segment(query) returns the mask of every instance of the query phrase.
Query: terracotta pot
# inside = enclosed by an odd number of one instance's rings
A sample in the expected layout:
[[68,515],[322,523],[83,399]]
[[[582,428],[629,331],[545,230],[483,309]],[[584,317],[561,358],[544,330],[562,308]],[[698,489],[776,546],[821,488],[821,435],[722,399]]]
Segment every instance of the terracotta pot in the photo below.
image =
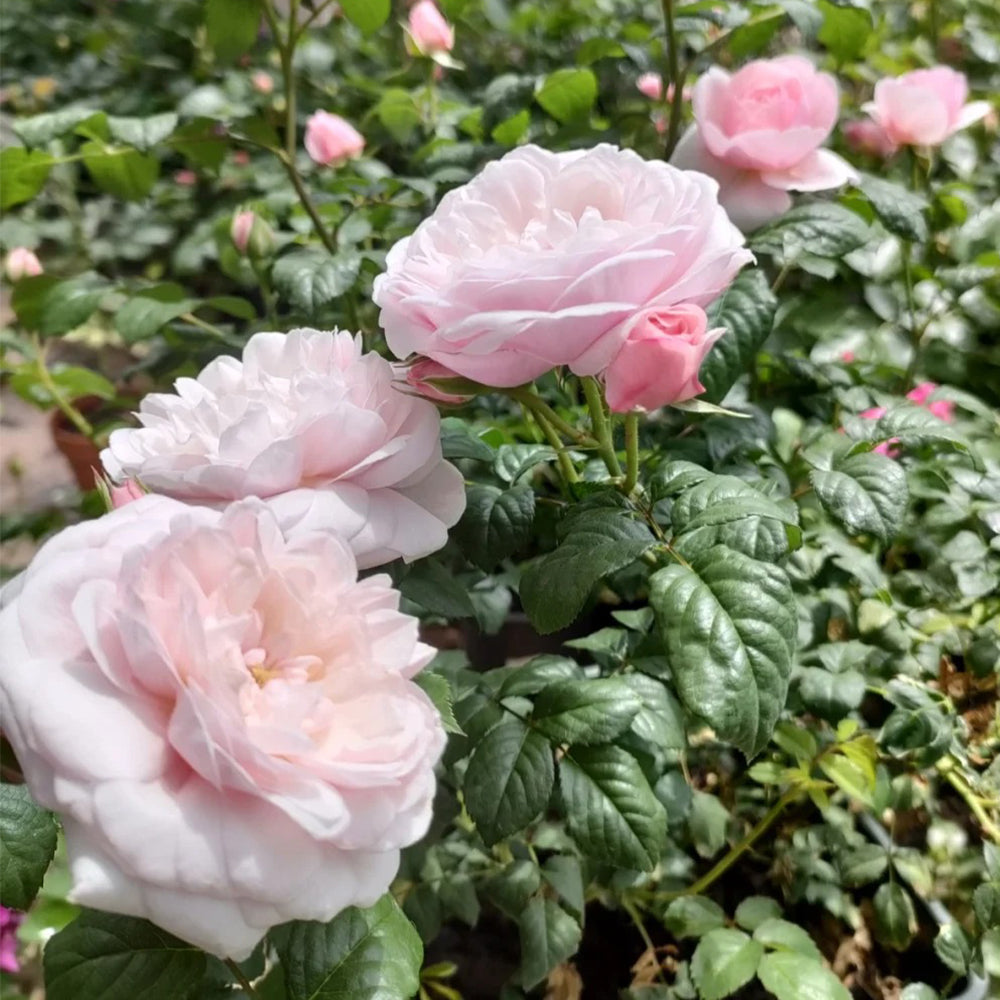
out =
[[[85,491],[94,489],[96,484],[96,473],[101,467],[98,447],[87,437],[79,431],[65,415],[58,409],[51,414],[50,423],[52,437],[56,447],[67,459],[79,488]],[[98,397],[85,397],[74,402],[74,406],[84,415],[97,409],[103,401]]]

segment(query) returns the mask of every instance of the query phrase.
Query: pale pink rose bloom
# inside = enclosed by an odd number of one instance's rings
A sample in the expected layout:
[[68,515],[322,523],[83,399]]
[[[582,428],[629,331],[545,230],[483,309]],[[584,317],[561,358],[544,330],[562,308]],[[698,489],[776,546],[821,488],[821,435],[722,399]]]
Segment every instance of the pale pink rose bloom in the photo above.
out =
[[388,252],[386,272],[376,278],[373,295],[389,347],[397,357],[423,355],[474,381],[497,387],[519,386],[563,364],[579,375],[596,375],[607,367],[628,335],[623,323],[640,311],[691,302],[703,306],[713,300],[752,257],[716,200],[717,185],[711,180],[606,144],[584,151],[553,153],[529,144],[488,165],[472,182],[445,195],[434,214]]
[[788,190],[817,191],[836,187],[859,178],[851,166],[835,153],[819,147],[833,129],[839,109],[838,87],[832,75],[818,72],[806,58],[790,55],[768,60],[754,60],[732,75],[714,66],[694,85],[692,99],[695,122],[683,135],[670,161],[681,168],[705,172],[719,181],[721,203],[737,226],[747,231],[785,213],[792,205]]
[[147,493],[137,481],[132,478],[119,485],[109,484],[109,496],[112,509],[118,509],[147,495]]
[[215,359],[196,378],[178,379],[175,394],[147,394],[137,414],[141,427],[114,430],[100,458],[114,481],[137,477],[147,489],[191,503],[219,507],[243,497],[262,497],[288,534],[317,531],[336,532],[348,541],[362,569],[403,557],[407,562],[440,549],[465,507],[463,475],[441,456],[439,413],[431,403],[398,390],[394,365],[376,354],[362,354],[361,340],[346,332],[293,331],[289,334],[259,333],[250,338],[241,360],[227,356]]
[[[474,397],[470,394],[460,394],[448,391],[447,380],[462,379],[455,372],[430,359],[421,359],[405,368],[405,380],[408,386],[426,398],[435,402],[453,405],[463,404]],[[445,380],[443,385],[440,380]]]
[[862,153],[885,160],[898,150],[898,146],[878,123],[872,120],[857,120],[844,123],[842,129],[846,143],[853,151]]
[[0,612],[0,637],[7,661],[0,677],[0,706],[5,728],[35,800],[61,816],[72,877],[71,899],[79,904],[145,918],[216,956],[244,959],[270,927],[294,919],[328,921],[348,905],[369,906],[386,892],[397,869],[400,849],[418,840],[428,828],[435,782],[434,767],[445,741],[438,713],[412,678],[435,654],[418,640],[418,621],[398,611],[399,596],[385,574],[359,581],[353,556],[344,542],[330,533],[287,539],[266,507],[254,500],[233,504],[223,513],[150,495],[97,519],[67,528],[41,549]]
[[708,330],[706,313],[700,307],[688,304],[660,310],[645,311],[626,323],[627,339],[604,373],[608,406],[613,412],[647,411],[692,398],[705,390],[698,377],[701,364],[713,344],[725,331],[721,329]]
[[898,77],[880,80],[875,86],[874,99],[863,107],[884,130],[891,141],[899,145],[937,146],[951,135],[985,117],[990,112],[990,104],[984,100],[967,103],[968,83],[965,75],[944,65],[929,69],[917,70]]
[[258,70],[253,73],[251,77],[251,83],[255,91],[263,95],[270,95],[274,89],[274,81],[270,74],[262,70]]
[[4,270],[8,280],[14,283],[19,281],[26,277],[33,277],[43,273],[43,268],[38,258],[34,252],[24,247],[15,247],[7,253],[4,263]]
[[233,217],[230,229],[230,236],[235,247],[240,254],[246,254],[249,241],[256,217],[254,212],[250,210],[245,210],[236,213]]
[[638,90],[645,96],[654,101],[658,101],[662,99],[663,95],[663,81],[660,74],[653,72],[646,72],[637,79],[636,85]]
[[454,45],[454,30],[441,13],[433,0],[420,0],[410,11],[408,19],[408,32],[418,51],[425,56],[440,52],[450,52]]
[[353,126],[340,116],[323,111],[318,111],[308,118],[304,142],[308,155],[316,162],[325,166],[339,166],[361,155],[365,144],[364,138]]

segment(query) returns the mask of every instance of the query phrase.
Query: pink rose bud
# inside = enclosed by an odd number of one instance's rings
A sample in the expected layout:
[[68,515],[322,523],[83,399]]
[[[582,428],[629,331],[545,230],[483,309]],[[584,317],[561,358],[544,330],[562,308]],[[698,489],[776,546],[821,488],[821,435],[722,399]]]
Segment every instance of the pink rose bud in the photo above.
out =
[[899,147],[879,124],[872,120],[856,120],[844,123],[842,129],[845,140],[849,148],[854,151],[882,159],[886,159],[895,153]]
[[724,331],[720,329],[708,330],[706,313],[698,306],[684,304],[665,308],[651,308],[629,321],[627,339],[604,373],[608,406],[613,411],[650,410],[689,399],[704,391],[698,375],[701,364],[712,345]]
[[241,255],[256,259],[269,255],[274,249],[274,235],[269,225],[251,210],[243,210],[234,215],[230,231],[233,244]]
[[181,186],[194,186],[197,182],[197,176],[195,172],[189,169],[183,169],[178,171],[174,175],[174,182]]
[[841,360],[845,363],[853,363],[856,359],[856,354],[852,351],[848,350],[841,353]]
[[637,89],[650,100],[657,101],[661,100],[663,96],[663,80],[659,73],[652,72],[648,72],[641,75],[636,82]]
[[241,255],[246,255],[251,232],[256,218],[254,211],[244,210],[235,214],[232,221],[230,232],[232,242]]
[[408,32],[419,53],[423,55],[432,55],[439,52],[450,52],[454,45],[454,32],[452,27],[442,15],[433,0],[420,0],[410,11],[408,22]]
[[146,492],[136,480],[130,479],[121,484],[109,486],[109,498],[112,509],[118,509],[146,495]]
[[473,398],[474,393],[460,394],[455,391],[470,387],[474,384],[440,363],[424,357],[408,367],[405,375],[407,384],[424,398],[443,404],[460,405]]
[[17,955],[19,945],[16,932],[18,927],[23,920],[25,914],[0,905],[0,970],[10,973],[17,973],[20,967]]
[[325,166],[339,166],[360,155],[365,145],[365,140],[356,129],[340,116],[323,111],[317,111],[309,119],[306,127],[305,146],[309,156],[316,162]]
[[240,166],[247,166],[250,162],[250,158],[249,153],[245,150],[237,150],[233,152],[232,157],[234,163]]
[[274,81],[269,73],[262,71],[255,71],[251,77],[251,83],[254,90],[263,95],[270,95],[274,89]]
[[26,277],[31,277],[39,275],[43,272],[43,268],[35,253],[24,247],[17,247],[10,250],[5,259],[4,268],[7,278],[13,283],[21,280]]
[[965,75],[946,66],[914,71],[895,78],[881,80],[875,85],[874,100],[862,107],[885,132],[889,140],[899,145],[936,146],[956,132],[984,118],[992,108],[986,100],[967,103],[968,83]]
[[930,401],[929,397],[939,388],[937,384],[932,382],[926,382],[918,385],[908,393],[906,398],[920,406],[925,408],[934,415],[947,422],[952,422],[954,418],[954,402],[942,399]]

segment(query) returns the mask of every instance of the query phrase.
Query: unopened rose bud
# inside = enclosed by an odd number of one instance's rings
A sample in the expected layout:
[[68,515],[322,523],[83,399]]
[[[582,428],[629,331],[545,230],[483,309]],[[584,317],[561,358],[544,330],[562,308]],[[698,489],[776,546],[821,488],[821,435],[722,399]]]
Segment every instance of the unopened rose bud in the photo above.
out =
[[230,231],[233,244],[241,255],[256,259],[267,256],[274,251],[274,239],[273,232],[268,224],[251,210],[243,210],[234,215]]
[[424,397],[434,402],[459,406],[473,398],[477,384],[464,378],[445,366],[428,358],[423,358],[406,368],[406,383]]
[[255,71],[251,77],[251,83],[254,90],[263,95],[268,95],[272,93],[274,89],[274,82],[272,77],[267,72],[261,71]]
[[4,268],[7,278],[12,282],[17,282],[26,277],[37,276],[43,272],[43,268],[35,253],[24,247],[15,247],[7,254],[4,264]]
[[657,101],[662,99],[663,93],[663,81],[661,76],[654,72],[648,72],[641,75],[636,82],[637,89],[643,94],[651,100]]
[[360,156],[365,144],[363,136],[349,123],[340,116],[323,111],[317,111],[308,119],[305,136],[305,147],[310,158],[323,166],[339,166],[351,159]]
[[410,11],[408,22],[408,33],[420,55],[431,55],[442,52],[450,52],[454,45],[454,30],[440,12],[433,0],[420,0]]

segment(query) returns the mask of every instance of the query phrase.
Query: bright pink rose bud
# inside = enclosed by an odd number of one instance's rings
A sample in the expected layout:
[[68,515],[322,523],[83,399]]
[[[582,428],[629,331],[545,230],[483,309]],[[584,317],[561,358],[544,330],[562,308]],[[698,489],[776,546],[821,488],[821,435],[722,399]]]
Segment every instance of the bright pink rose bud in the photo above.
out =
[[174,174],[175,183],[179,185],[188,187],[196,185],[197,181],[197,174],[193,171],[189,169],[181,169]]
[[968,95],[968,82],[963,74],[945,66],[914,71],[895,78],[881,80],[875,85],[874,100],[863,107],[883,130],[891,141],[899,145],[936,146],[953,134],[985,117],[990,112],[990,104],[985,101],[966,102]]
[[18,927],[23,920],[25,914],[0,905],[0,970],[10,973],[17,973],[20,967],[17,955],[18,947],[18,942],[16,934]]
[[879,124],[872,120],[857,120],[844,123],[842,130],[846,143],[851,150],[881,159],[886,159],[895,153],[899,147]]
[[340,116],[323,111],[317,111],[308,119],[305,137],[305,146],[309,156],[316,162],[325,166],[339,166],[360,155],[365,145],[365,140],[356,129]]
[[834,188],[859,178],[853,168],[837,154],[821,147],[838,119],[839,99],[837,83],[830,74],[817,71],[807,59],[793,54],[772,59],[752,61],[733,74],[712,66],[694,85],[692,99],[695,122],[683,135],[670,161],[676,166],[709,174],[720,183],[719,200],[738,228],[747,232],[785,213],[793,205],[788,191],[816,191]]
[[241,255],[246,255],[251,233],[256,217],[254,211],[244,210],[235,214],[232,221],[230,232],[232,242]]
[[435,402],[459,406],[473,398],[474,393],[460,394],[455,391],[470,387],[472,383],[445,366],[428,358],[419,360],[406,368],[405,376],[408,386],[425,398]]
[[659,73],[652,72],[648,72],[641,75],[636,82],[637,89],[650,100],[657,101],[661,100],[663,96],[663,80]]
[[39,275],[43,272],[43,268],[35,253],[24,247],[17,247],[10,250],[5,259],[4,268],[7,278],[13,283],[21,280],[26,277],[31,277]]
[[251,77],[251,83],[254,90],[263,95],[270,95],[274,89],[274,81],[269,73],[262,71],[255,71]]
[[607,403],[612,411],[650,410],[692,398],[705,390],[698,377],[701,364],[712,345],[724,331],[720,329],[708,330],[706,312],[697,305],[684,304],[662,309],[654,308],[641,313],[627,323],[628,333],[624,344],[604,373]]
[[452,27],[443,16],[433,0],[420,0],[410,11],[408,22],[408,33],[419,53],[423,55],[431,55],[441,52],[450,52],[454,45],[454,32]]
[[121,484],[109,486],[109,496],[112,509],[118,509],[146,495],[146,492],[136,480],[130,479]]
[[929,397],[939,388],[937,384],[932,382],[926,382],[918,385],[907,394],[907,399],[926,409],[934,415],[947,422],[952,422],[954,418],[954,403],[949,400],[942,399],[930,401]]

